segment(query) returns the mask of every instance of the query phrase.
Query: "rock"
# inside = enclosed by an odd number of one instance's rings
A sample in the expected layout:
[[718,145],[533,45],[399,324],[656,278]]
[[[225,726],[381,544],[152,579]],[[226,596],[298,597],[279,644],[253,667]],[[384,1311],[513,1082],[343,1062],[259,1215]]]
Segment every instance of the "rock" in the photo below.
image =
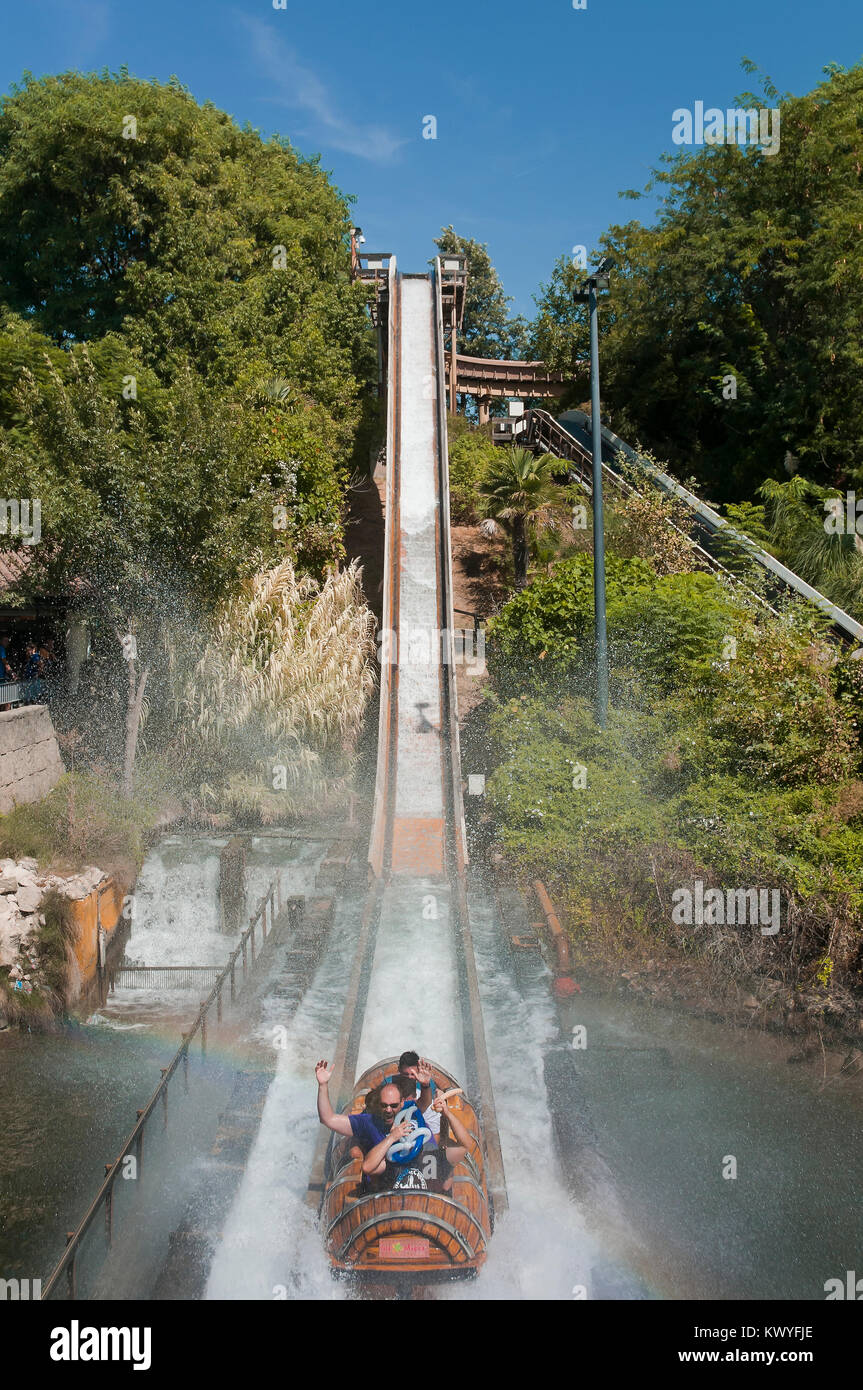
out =
[[41,902],[41,890],[36,884],[25,884],[18,887],[16,898],[19,910],[25,913],[31,913],[37,910]]
[[18,953],[19,918],[14,900],[3,896],[0,900],[0,966],[6,966],[14,963]]
[[35,871],[38,869],[38,860],[32,857],[26,857],[18,861],[20,867],[26,870]]
[[0,894],[5,894],[16,893],[18,886],[17,877],[12,873],[4,872],[0,874]]
[[57,886],[60,892],[71,900],[80,900],[88,896],[106,876],[104,872],[95,866],[87,868],[81,873],[69,879],[58,881]]
[[3,963],[9,965],[16,963],[19,954],[20,938],[20,930],[13,929],[0,936],[0,951],[4,952],[6,957]]
[[756,1009],[760,1007],[760,1002],[755,996],[750,994],[742,1000],[742,1007],[748,1009]]

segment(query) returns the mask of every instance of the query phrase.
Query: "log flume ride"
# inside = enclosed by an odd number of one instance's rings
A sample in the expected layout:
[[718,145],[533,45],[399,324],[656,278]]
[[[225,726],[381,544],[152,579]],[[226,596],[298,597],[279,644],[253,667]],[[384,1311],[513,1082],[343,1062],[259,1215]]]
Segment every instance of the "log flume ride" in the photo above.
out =
[[[405,1187],[370,1193],[362,1186],[360,1158],[351,1158],[351,1140],[336,1135],[331,1154],[331,1176],[324,1199],[323,1219],[327,1249],[334,1272],[392,1281],[394,1277],[414,1282],[418,1275],[426,1283],[475,1273],[484,1261],[491,1232],[490,1207],[479,1118],[473,1105],[464,1096],[454,1095],[449,1102],[473,1140],[469,1152],[453,1171],[450,1192]],[[396,1058],[390,1058],[365,1071],[357,1082],[346,1113],[363,1113],[366,1094],[396,1072]],[[459,1086],[458,1079],[435,1064],[431,1071],[438,1090],[446,1092]],[[440,1143],[446,1142],[446,1119],[442,1120]]]
[[467,859],[457,716],[450,543],[445,360],[443,331],[447,276],[438,257],[432,275],[399,275],[392,257],[389,270],[384,347],[387,389],[386,537],[381,655],[380,721],[374,807],[369,850],[369,881],[333,1069],[333,1105],[344,1113],[360,1113],[366,1093],[397,1069],[391,1053],[405,1046],[442,1059],[432,1072],[439,1088],[463,1087],[456,1114],[471,1134],[470,1150],[454,1168],[448,1191],[362,1190],[359,1158],[350,1159],[350,1141],[322,1129],[308,1189],[308,1201],[317,1210],[333,1273],[395,1284],[400,1293],[445,1279],[474,1275],[484,1261],[496,1218],[507,1208],[506,1187],[478,989],[465,877]]

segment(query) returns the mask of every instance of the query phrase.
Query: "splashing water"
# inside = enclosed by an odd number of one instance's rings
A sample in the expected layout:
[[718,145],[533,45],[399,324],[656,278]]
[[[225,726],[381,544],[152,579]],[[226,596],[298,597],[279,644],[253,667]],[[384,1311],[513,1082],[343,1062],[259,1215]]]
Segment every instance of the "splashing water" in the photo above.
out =
[[[306,1191],[319,1131],[315,1102],[314,1066],[321,1056],[332,1056],[342,1015],[359,924],[356,904],[344,901],[338,906],[328,945],[315,976],[294,1017],[286,1025],[286,1046],[278,1052],[278,1066],[269,1091],[257,1136],[211,1268],[206,1297],[210,1299],[347,1298],[346,1288],[334,1283],[314,1212],[306,1203]],[[280,1022],[278,999],[264,1000],[265,1032]]]

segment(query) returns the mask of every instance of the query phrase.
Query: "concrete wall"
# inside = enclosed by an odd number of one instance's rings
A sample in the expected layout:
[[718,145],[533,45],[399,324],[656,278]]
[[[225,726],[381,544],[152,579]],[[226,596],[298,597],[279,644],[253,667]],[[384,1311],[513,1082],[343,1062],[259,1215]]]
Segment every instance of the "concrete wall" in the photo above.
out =
[[70,905],[77,928],[77,941],[68,958],[66,993],[66,1003],[68,1008],[83,998],[97,1002],[98,987],[102,978],[99,968],[99,927],[106,933],[106,965],[111,965],[121,958],[128,934],[128,919],[122,915],[126,893],[132,886],[111,878],[101,884],[86,898],[72,901]]
[[30,705],[0,713],[0,814],[8,812],[17,804],[39,800],[55,786],[64,769],[49,711],[45,705]]

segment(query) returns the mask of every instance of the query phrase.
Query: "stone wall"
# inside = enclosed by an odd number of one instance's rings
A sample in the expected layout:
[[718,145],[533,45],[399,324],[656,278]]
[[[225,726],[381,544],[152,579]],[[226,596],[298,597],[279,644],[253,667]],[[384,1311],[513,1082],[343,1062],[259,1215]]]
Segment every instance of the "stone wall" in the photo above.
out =
[[30,705],[0,713],[0,814],[8,812],[17,804],[39,800],[53,788],[64,771],[55,733],[48,708],[43,705]]

